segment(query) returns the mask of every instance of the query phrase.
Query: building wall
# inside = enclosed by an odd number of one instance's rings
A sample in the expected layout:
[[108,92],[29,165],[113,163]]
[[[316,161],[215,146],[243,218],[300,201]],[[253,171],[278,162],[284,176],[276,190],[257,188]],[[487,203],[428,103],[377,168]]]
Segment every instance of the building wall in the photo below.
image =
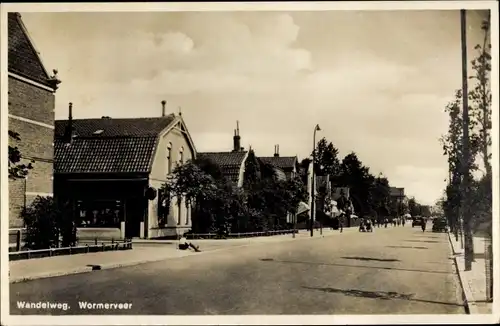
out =
[[53,92],[47,90],[9,76],[8,83],[8,101],[9,129],[20,134],[21,142],[9,140],[9,144],[17,146],[24,157],[35,160],[34,167],[30,172],[26,180],[9,180],[9,228],[23,227],[23,222],[19,214],[25,205],[29,205],[37,195],[45,196],[52,195],[53,151],[55,97]]
[[[181,158],[180,152],[182,148],[184,163],[192,159],[195,155],[189,144],[187,138],[180,130],[172,129],[167,134],[160,138],[156,152],[150,177],[150,186],[159,189],[166,181],[168,148],[171,148],[171,173],[175,169]],[[149,201],[149,224],[148,237],[153,238],[157,237],[176,236],[188,231],[191,227],[191,210],[186,207],[185,199],[182,199],[181,206],[179,211],[177,198],[173,198],[171,203],[166,225],[158,225],[158,200]]]

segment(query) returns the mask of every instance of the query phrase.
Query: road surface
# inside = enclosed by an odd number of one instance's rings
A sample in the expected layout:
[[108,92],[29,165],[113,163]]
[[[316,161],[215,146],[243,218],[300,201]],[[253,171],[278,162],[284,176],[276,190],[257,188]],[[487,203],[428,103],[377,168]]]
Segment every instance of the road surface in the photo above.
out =
[[[376,228],[374,233],[349,232],[320,238],[316,232],[315,239],[300,240],[278,243],[261,244],[135,266],[32,281],[10,285],[11,314],[126,314],[130,315],[165,314],[175,315],[230,314],[412,314],[465,314],[461,299],[461,293],[454,269],[446,233],[424,232],[408,224],[404,227]],[[23,309],[18,307],[20,302],[67,303],[69,309]],[[78,306],[84,303],[127,303],[128,309],[119,306],[102,309],[83,309]]]

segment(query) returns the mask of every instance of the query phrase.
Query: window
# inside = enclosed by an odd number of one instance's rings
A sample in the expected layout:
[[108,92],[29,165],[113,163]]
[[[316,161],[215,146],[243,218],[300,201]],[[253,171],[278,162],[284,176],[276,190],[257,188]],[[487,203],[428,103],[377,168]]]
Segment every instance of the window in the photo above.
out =
[[181,147],[179,153],[179,165],[183,165],[184,163],[184,158],[183,151],[184,151],[183,147]]
[[166,226],[168,222],[168,217],[170,209],[170,194],[165,192],[164,190],[160,189],[158,192],[158,226],[161,227]]
[[80,199],[77,203],[77,227],[83,227],[120,228],[120,222],[124,220],[123,215],[124,213],[123,204],[120,200],[85,201]]
[[172,145],[170,142],[169,145],[167,147],[167,155],[166,159],[167,167],[167,175],[171,173],[172,172],[171,165],[171,159]]

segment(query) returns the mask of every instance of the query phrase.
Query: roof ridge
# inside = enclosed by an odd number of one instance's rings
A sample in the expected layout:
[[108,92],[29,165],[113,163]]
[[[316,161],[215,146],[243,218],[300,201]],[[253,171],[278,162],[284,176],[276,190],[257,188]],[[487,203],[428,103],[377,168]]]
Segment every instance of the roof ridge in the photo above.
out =
[[[88,118],[72,119],[73,123],[75,121],[92,121],[109,120],[113,121],[122,120],[136,120],[157,119],[165,119],[171,116],[175,117],[175,113],[170,113],[170,114],[160,117],[140,117],[120,118]],[[56,119],[55,122],[66,122],[69,120],[67,119]]]

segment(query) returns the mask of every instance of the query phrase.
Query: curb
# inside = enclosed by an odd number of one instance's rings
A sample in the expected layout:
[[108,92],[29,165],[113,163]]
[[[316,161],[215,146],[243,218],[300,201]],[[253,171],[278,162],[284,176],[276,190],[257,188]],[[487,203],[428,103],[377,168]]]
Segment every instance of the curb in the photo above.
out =
[[468,314],[480,314],[476,306],[473,302],[474,302],[474,298],[470,290],[462,272],[460,272],[459,263],[459,257],[456,256],[461,254],[456,252],[453,245],[452,235],[448,231],[449,246],[450,244],[452,254],[454,255],[453,259],[455,267],[458,276],[459,282],[462,290],[463,304],[467,315]]
[[[135,266],[137,265],[162,261],[167,260],[184,258],[190,256],[207,254],[220,251],[229,250],[236,248],[241,248],[254,245],[287,242],[299,240],[315,240],[324,238],[332,235],[341,234],[338,232],[328,232],[327,234],[319,235],[312,237],[307,236],[301,237],[281,239],[281,241],[273,242],[254,242],[220,248],[215,248],[211,250],[203,251],[198,253],[188,252],[175,256],[162,257],[146,260],[127,262],[104,265],[98,265],[102,268],[99,270],[105,270],[118,268]],[[78,274],[88,273],[93,271],[91,266],[87,266],[76,268],[71,270],[52,272],[40,275],[15,278],[10,277],[9,282],[11,284],[24,282],[38,279],[42,279],[62,276]]]

